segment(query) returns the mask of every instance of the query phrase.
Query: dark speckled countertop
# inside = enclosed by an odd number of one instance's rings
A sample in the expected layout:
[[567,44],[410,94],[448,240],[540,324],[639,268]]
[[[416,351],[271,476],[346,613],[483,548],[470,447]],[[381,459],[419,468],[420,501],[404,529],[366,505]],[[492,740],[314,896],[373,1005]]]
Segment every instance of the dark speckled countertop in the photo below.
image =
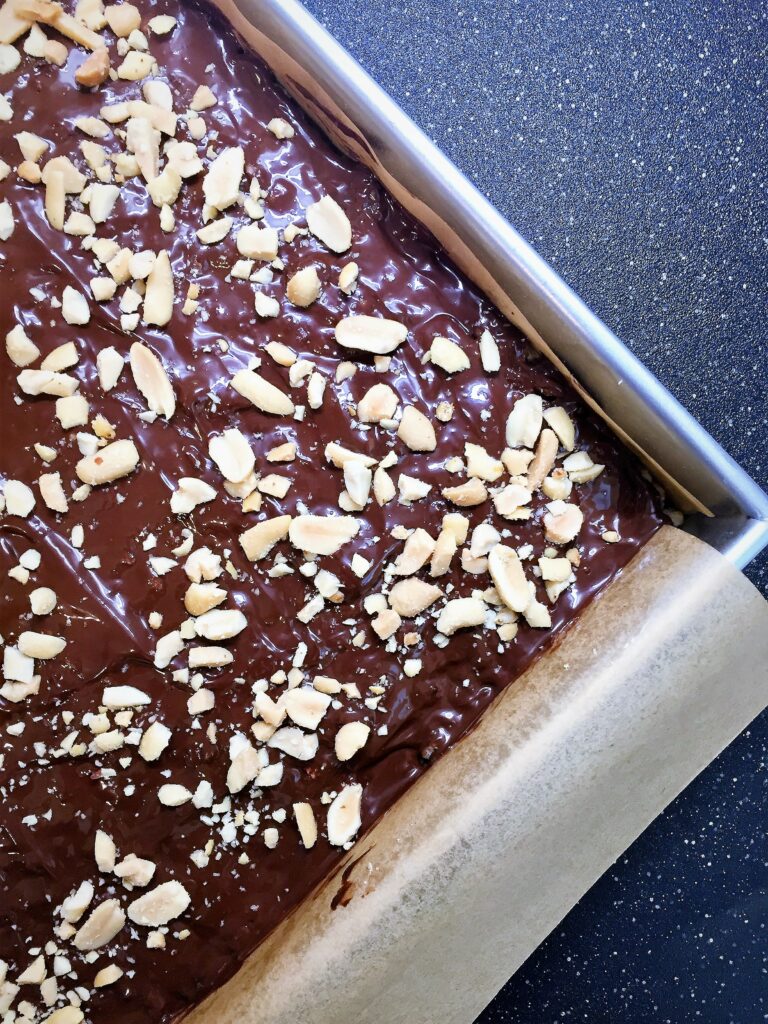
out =
[[[768,197],[766,193],[768,6],[752,0],[736,4],[688,0],[673,3],[542,0],[304,0],[315,14],[736,459],[765,487],[767,427]],[[755,1024],[768,1018],[768,714],[763,714],[643,835],[506,986],[477,1024],[689,1024]],[[754,582],[768,593],[768,557],[748,570]]]

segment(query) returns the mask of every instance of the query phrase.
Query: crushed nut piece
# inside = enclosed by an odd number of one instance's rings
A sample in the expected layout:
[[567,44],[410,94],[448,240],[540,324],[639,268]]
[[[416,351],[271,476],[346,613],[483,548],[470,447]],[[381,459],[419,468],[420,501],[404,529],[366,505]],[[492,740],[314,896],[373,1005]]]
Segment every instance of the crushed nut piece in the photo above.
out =
[[358,520],[350,516],[335,516],[301,515],[291,519],[288,532],[291,542],[297,549],[313,554],[324,555],[334,554],[342,546],[357,535],[360,525]]
[[362,722],[348,722],[342,726],[337,733],[334,742],[336,757],[343,762],[350,760],[356,753],[364,747],[370,734],[370,726]]
[[530,592],[529,587],[522,564],[515,550],[500,543],[494,546],[489,553],[488,560],[488,569],[498,592],[505,605],[511,610],[517,612],[524,612],[530,602]]
[[75,79],[79,85],[89,88],[99,87],[109,76],[110,66],[109,54],[106,47],[100,47],[92,52],[78,68],[75,74]]
[[335,331],[336,340],[342,347],[349,348],[381,355],[394,351],[407,337],[407,328],[402,324],[394,320],[364,315],[344,317],[336,326]]
[[308,307],[319,297],[321,289],[320,279],[314,266],[309,266],[299,271],[290,278],[287,286],[286,293],[290,302],[299,307]]
[[434,338],[429,351],[430,361],[450,374],[456,373],[467,369],[471,366],[469,358],[460,346],[446,338],[438,336]]
[[407,618],[413,618],[429,607],[444,594],[438,587],[414,577],[397,582],[392,588],[389,595],[389,601],[393,609],[401,616]]
[[128,917],[133,923],[147,927],[160,927],[184,913],[190,903],[190,897],[183,885],[176,881],[170,881],[161,884],[128,905]]
[[240,536],[240,543],[247,557],[252,561],[257,561],[265,557],[272,549],[277,542],[285,538],[288,534],[292,519],[291,515],[285,515],[272,518],[256,524]]
[[107,445],[95,454],[82,459],[77,463],[75,468],[77,475],[82,482],[94,486],[111,482],[129,474],[135,469],[139,462],[139,454],[133,441],[127,440],[119,440]]
[[328,841],[335,846],[344,846],[354,838],[361,826],[361,805],[363,788],[360,784],[346,785],[332,802],[328,810],[327,819]]
[[460,507],[471,507],[487,501],[488,493],[482,480],[475,477],[458,486],[443,489],[442,493],[445,498]]
[[484,624],[486,607],[483,601],[477,598],[457,598],[447,602],[441,611],[437,621],[437,629],[449,637],[458,630]]
[[73,941],[76,948],[81,951],[85,952],[98,949],[107,944],[115,937],[125,924],[125,915],[117,899],[111,898],[106,900],[97,907],[75,934]]
[[578,506],[560,501],[552,501],[548,507],[549,511],[544,515],[545,538],[555,544],[562,545],[570,543],[579,533],[583,524],[583,514]]
[[534,395],[528,395],[516,401],[511,412],[508,417],[506,428],[506,443],[511,448],[522,447],[531,448],[535,446],[542,424],[542,400],[540,396]]
[[260,410],[270,414],[282,416],[291,416],[296,411],[293,402],[286,394],[255,371],[251,370],[241,370],[236,373],[231,381],[231,386],[240,394]]
[[347,215],[333,198],[327,195],[308,207],[306,213],[308,226],[313,235],[334,252],[342,253],[351,247],[351,226]]
[[404,409],[400,424],[397,433],[398,437],[414,452],[434,451],[437,446],[437,442],[434,428],[425,415],[411,405],[407,405]]

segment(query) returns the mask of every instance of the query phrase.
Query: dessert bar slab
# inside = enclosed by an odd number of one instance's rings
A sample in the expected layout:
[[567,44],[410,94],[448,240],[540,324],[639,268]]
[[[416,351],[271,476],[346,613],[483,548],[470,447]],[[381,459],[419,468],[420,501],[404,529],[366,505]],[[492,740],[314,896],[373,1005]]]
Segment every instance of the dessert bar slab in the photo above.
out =
[[10,1022],[163,1022],[177,1019],[214,990],[344,861],[397,800],[476,724],[504,690],[556,648],[569,627],[676,512],[661,487],[552,362],[478,288],[370,170],[336,147],[217,10],[201,3],[80,4],[71,10],[46,0],[11,0],[0,12],[0,258],[2,269],[0,412],[4,508],[1,522],[3,677],[0,693],[0,1010]]

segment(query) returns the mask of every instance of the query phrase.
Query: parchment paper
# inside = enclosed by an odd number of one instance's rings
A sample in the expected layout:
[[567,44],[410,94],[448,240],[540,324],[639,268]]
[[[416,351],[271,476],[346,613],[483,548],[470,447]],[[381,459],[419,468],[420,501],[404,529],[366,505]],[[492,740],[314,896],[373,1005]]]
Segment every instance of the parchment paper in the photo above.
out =
[[[439,761],[351,851],[334,876],[260,947],[238,974],[188,1018],[200,1024],[468,1024],[575,903],[662,809],[768,703],[768,605],[739,571],[707,545],[671,527],[664,527],[566,633],[560,644],[503,693],[474,731]],[[332,909],[331,903],[340,890],[350,902]]]

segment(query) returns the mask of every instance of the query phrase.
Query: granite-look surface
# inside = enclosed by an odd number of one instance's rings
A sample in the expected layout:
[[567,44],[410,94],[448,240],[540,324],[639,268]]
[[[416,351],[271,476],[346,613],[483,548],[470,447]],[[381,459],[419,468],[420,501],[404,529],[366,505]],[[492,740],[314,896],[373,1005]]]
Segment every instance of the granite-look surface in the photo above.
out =
[[[719,441],[764,487],[768,485],[765,451],[768,442],[766,324],[768,293],[768,198],[766,194],[768,9],[764,4],[679,0],[675,3],[506,0],[304,0],[315,14]],[[753,1024],[768,1019],[768,713],[755,723],[668,809],[588,895],[499,995],[478,1024],[546,1024],[575,1020],[595,1024]],[[748,573],[768,593],[768,558],[763,557]]]

